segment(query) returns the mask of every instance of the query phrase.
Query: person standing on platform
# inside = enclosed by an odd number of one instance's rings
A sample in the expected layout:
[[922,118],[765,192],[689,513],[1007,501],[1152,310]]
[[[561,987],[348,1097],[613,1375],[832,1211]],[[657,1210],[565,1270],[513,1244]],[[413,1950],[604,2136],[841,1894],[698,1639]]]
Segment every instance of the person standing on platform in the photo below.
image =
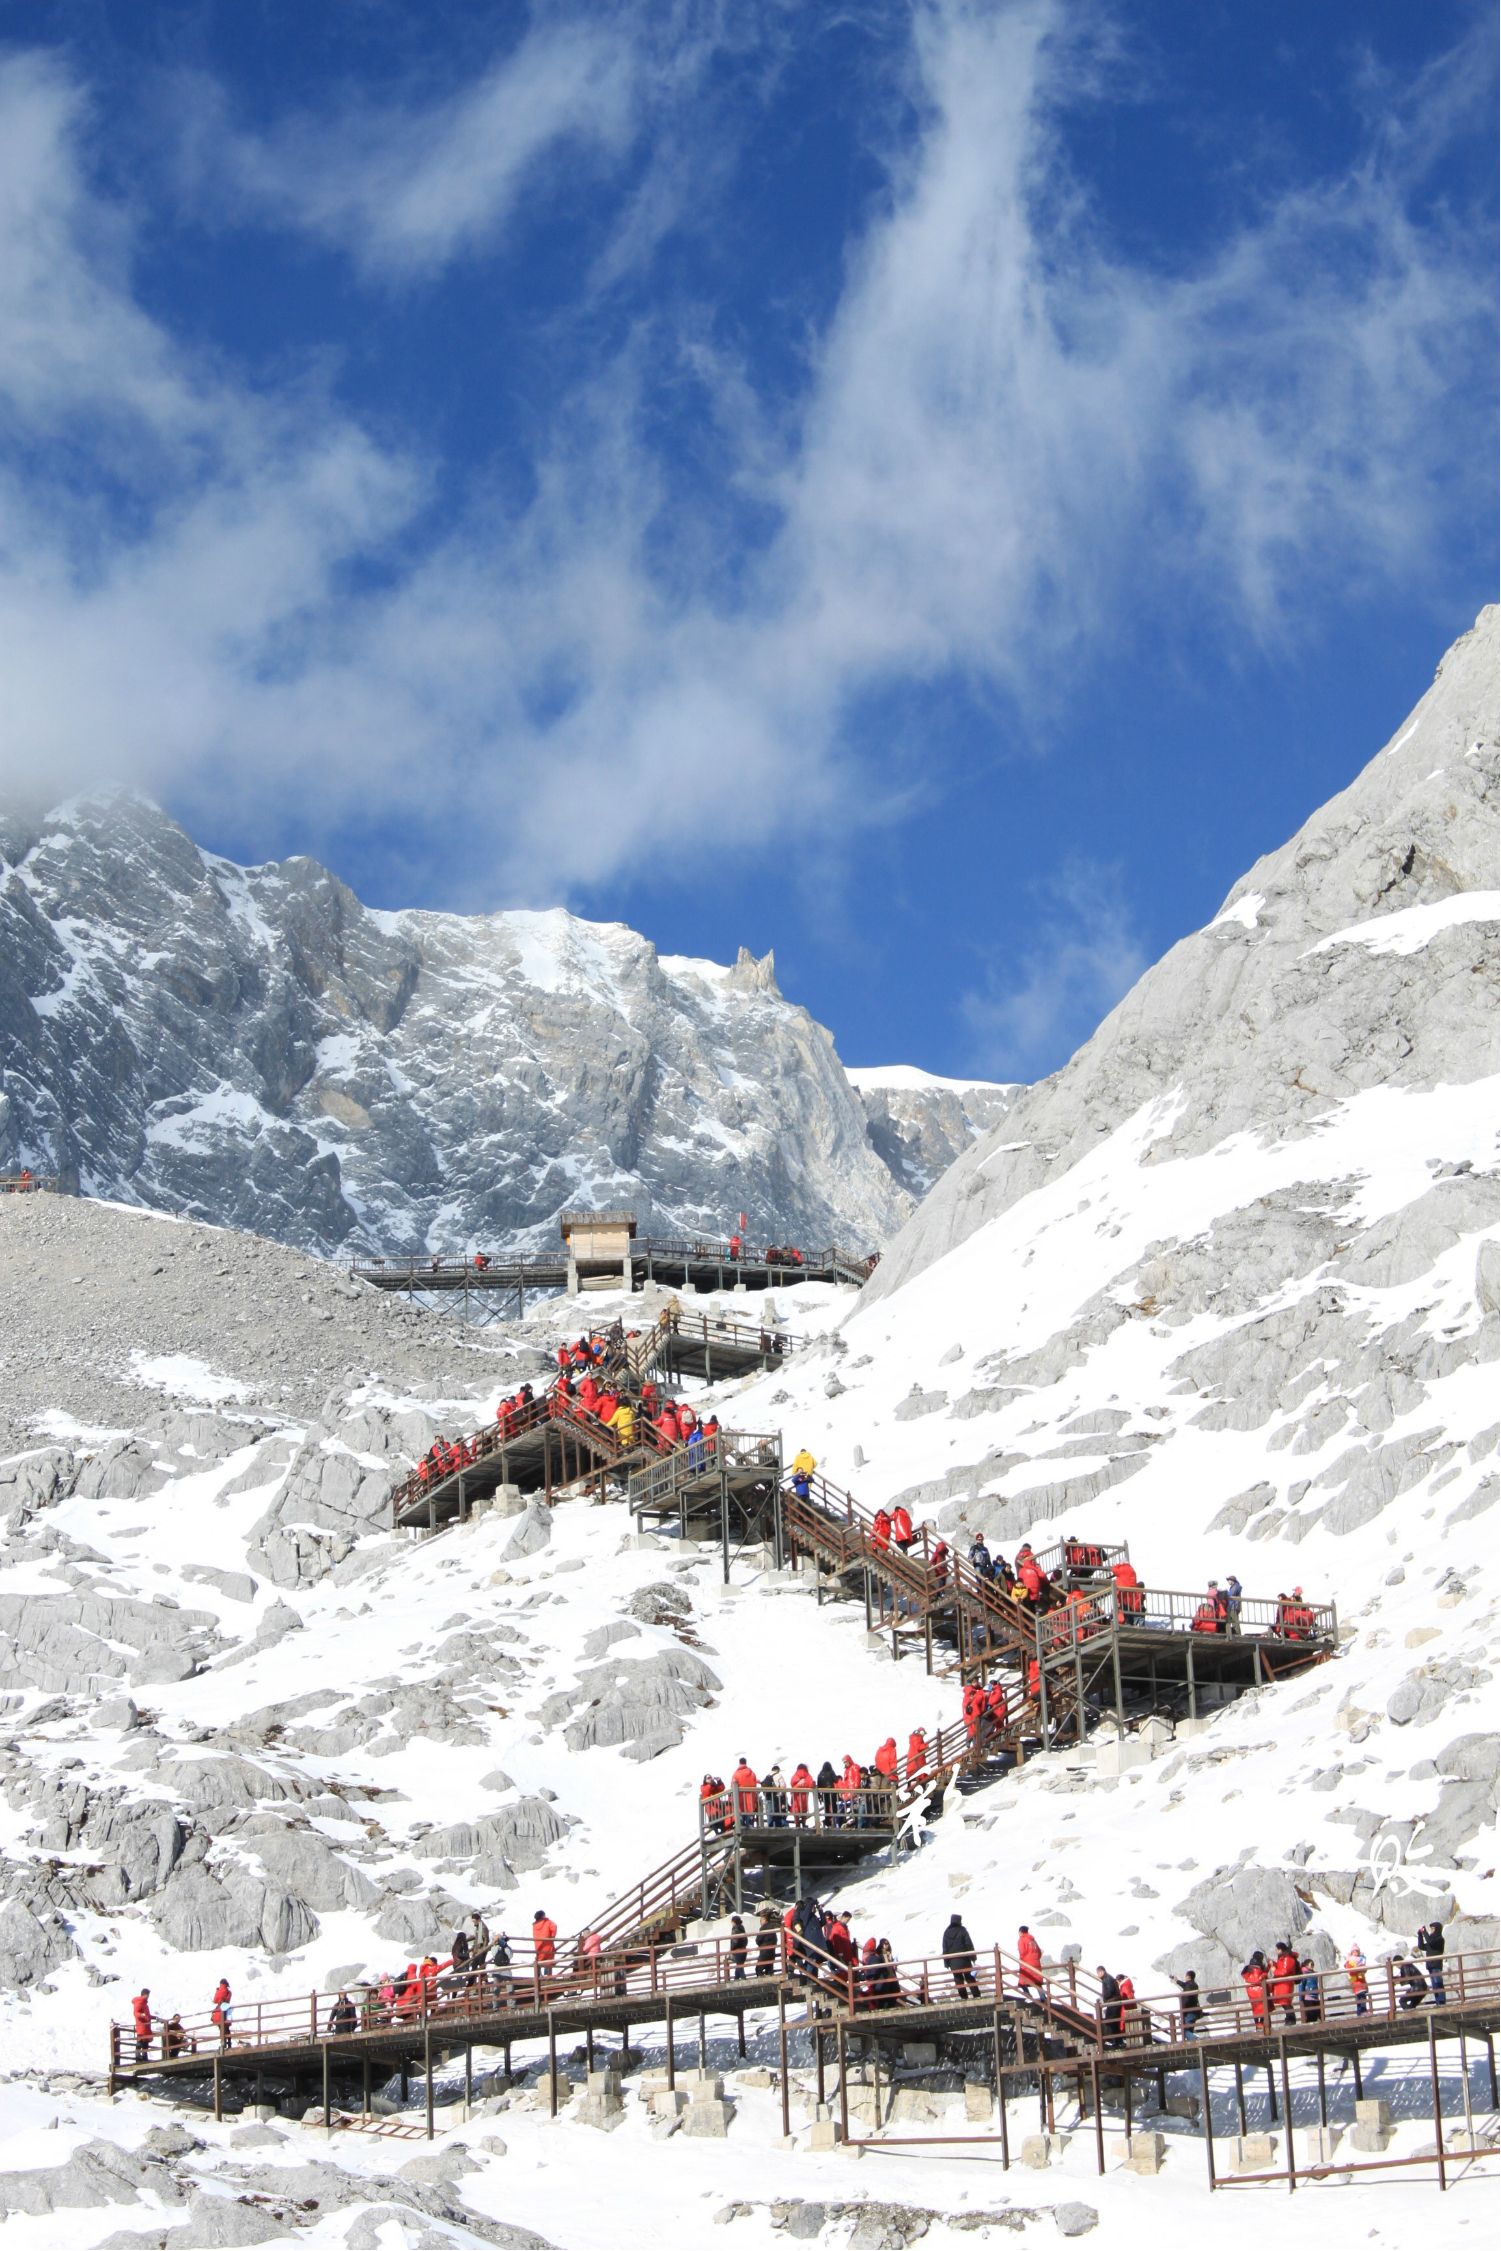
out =
[[961,1998],[980,1999],[980,1989],[975,1973],[976,1947],[956,1907],[942,1935],[941,1952],[954,1985],[956,1995]]

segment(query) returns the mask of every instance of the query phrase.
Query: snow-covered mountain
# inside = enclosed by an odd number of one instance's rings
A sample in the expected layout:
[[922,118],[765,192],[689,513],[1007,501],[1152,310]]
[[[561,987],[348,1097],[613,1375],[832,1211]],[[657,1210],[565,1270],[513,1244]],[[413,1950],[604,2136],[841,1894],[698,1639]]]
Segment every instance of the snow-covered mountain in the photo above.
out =
[[[744,1562],[722,1590],[717,1550],[639,1545],[621,1508],[570,1500],[407,1546],[386,1536],[384,1494],[436,1425],[455,1427],[544,1360],[569,1307],[476,1335],[386,1301],[280,1245],[99,1204],[0,1198],[0,1442],[0,1615],[9,1735],[0,1746],[0,2018],[13,2066],[43,2075],[13,2096],[0,2188],[23,2251],[50,2238],[66,2179],[162,2228],[174,2196],[206,2231],[226,2198],[297,2194],[314,2245],[427,2241],[409,2199],[442,2177],[441,2241],[503,2241],[502,2220],[574,2251],[637,2236],[686,2251],[723,2215],[730,2244],[770,2233],[940,2248],[1088,2202],[1115,2244],[1205,2225],[1203,2149],[1181,2117],[1153,2118],[1169,2141],[1164,2178],[1095,2177],[1093,2132],[1074,2133],[1046,2172],[980,2177],[974,2153],[883,2153],[878,2170],[782,2146],[777,2096],[745,2075],[728,2141],[660,2147],[643,2105],[608,2137],[483,2078],[477,2115],[446,2127],[439,2173],[398,2172],[407,2152],[342,2136],[315,2172],[290,2127],[194,2127],[190,2147],[144,2141],[161,2109],[110,2109],[61,2073],[98,2062],[101,2024],[145,1978],[171,2004],[200,2008],[222,1971],[245,2003],[404,1961],[474,1903],[516,1931],[544,1901],[568,1930],[691,1836],[700,1775],[855,1750],[954,1715],[956,1691],[867,1637],[859,1603],[817,1605],[799,1579]],[[1189,1962],[1212,1984],[1284,1933],[1329,1965],[1357,1938],[1375,1961],[1436,1915],[1454,1948],[1496,1941],[1496,629],[1488,611],[1389,748],[1144,980],[1065,1072],[1011,1101],[999,1125],[939,1182],[859,1300],[806,1288],[785,1316],[814,1338],[802,1356],[714,1394],[728,1427],[780,1430],[868,1504],[902,1495],[950,1532],[1125,1539],[1148,1587],[1193,1591],[1235,1570],[1252,1597],[1300,1586],[1338,1604],[1343,1638],[1331,1663],[1248,1695],[1167,1743],[1042,1756],[975,1799],[955,1799],[900,1866],[855,1874],[842,1895],[857,1930],[928,1955],[953,1904],[984,1947],[1030,1923],[1049,1952],[1130,1970],[1144,1995]],[[1474,2207],[1393,2174],[1393,2238],[1463,2244]],[[1365,2087],[1396,2098],[1400,2155],[1423,2136],[1401,2065],[1371,2057]],[[1216,2199],[1211,2225],[1238,2250],[1267,2224],[1257,2193]],[[1319,2189],[1278,2222],[1312,2247],[1331,2224]],[[931,2131],[963,2131],[963,2093],[936,2090]],[[106,2198],[88,2137],[128,2144]],[[373,2197],[404,2208],[358,2235]]]
[[932,1179],[994,1114],[986,1102],[939,1087],[862,1099],[842,1069],[829,1033],[779,993],[770,956],[728,967],[659,953],[625,925],[588,923],[560,910],[475,916],[371,912],[323,868],[305,858],[249,869],[204,854],[157,806],[125,792],[68,803],[39,820],[0,816],[0,1166],[64,1172],[87,1191],[262,1231],[308,1247],[394,1250],[555,1243],[557,1213],[568,1206],[630,1204],[657,1231],[727,1232],[744,1209],[755,1235],[872,1248],[888,1238]]

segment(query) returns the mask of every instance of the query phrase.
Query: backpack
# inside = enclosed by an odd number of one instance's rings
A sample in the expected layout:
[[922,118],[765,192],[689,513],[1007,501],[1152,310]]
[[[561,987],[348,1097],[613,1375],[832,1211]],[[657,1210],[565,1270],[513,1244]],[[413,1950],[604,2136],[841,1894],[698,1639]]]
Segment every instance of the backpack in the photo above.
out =
[[503,1934],[491,1942],[490,1957],[493,1964],[503,1966],[511,1963],[511,1953],[508,1938]]

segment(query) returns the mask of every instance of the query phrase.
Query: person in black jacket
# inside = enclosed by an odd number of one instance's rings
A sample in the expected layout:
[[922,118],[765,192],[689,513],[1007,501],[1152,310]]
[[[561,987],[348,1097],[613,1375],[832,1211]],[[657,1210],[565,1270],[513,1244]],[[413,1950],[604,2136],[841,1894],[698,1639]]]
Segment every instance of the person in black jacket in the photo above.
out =
[[839,1779],[830,1761],[825,1759],[818,1771],[816,1778],[822,1826],[827,1830],[839,1826],[837,1786]]
[[1417,1934],[1416,1949],[1424,1958],[1434,2003],[1439,2006],[1446,2006],[1446,1996],[1443,1967],[1446,1945],[1443,1928],[1436,1920],[1421,1928]]
[[1100,1964],[1097,1969],[1102,2007],[1102,2026],[1106,2046],[1118,2046],[1122,2044],[1124,2011],[1118,1980]]
[[952,1913],[949,1922],[942,1935],[941,1952],[954,1984],[956,1995],[979,1999],[980,1990],[974,1971],[976,1948],[956,1908]]
[[1181,2014],[1184,2039],[1190,2040],[1197,2037],[1197,2029],[1202,2013],[1202,2002],[1196,1972],[1190,1968],[1183,1977],[1173,1979],[1182,1996]]
[[758,1978],[772,1977],[776,1972],[781,1926],[775,1910],[763,1907],[758,1923],[756,1934],[756,1956],[755,1971]]

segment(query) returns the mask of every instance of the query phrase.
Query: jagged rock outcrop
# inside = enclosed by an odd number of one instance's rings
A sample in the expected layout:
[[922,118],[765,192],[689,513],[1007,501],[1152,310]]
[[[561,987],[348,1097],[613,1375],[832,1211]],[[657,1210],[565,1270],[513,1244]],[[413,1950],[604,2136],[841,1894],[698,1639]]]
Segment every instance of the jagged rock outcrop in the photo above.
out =
[[474,916],[371,913],[327,871],[304,857],[249,870],[206,855],[157,806],[129,793],[71,802],[38,820],[0,814],[0,1168],[26,1160],[102,1194],[261,1231],[310,1247],[393,1251],[529,1241],[553,1247],[562,1207],[630,1203],[659,1232],[725,1232],[743,1203],[757,1235],[872,1248],[890,1236],[927,1180],[966,1143],[985,1113],[941,1088],[867,1106],[845,1076],[828,1032],[778,992],[772,960],[742,953],[732,968],[665,955],[624,925],[586,923],[562,911]]
[[[1368,1087],[1423,1088],[1474,1081],[1495,1071],[1497,720],[1498,611],[1491,607],[1445,656],[1432,687],[1391,744],[1289,841],[1251,867],[1210,924],[1175,947],[1143,977],[1063,1071],[1018,1095],[1001,1123],[964,1154],[890,1247],[865,1294],[879,1301],[1055,1176],[1062,1151],[1074,1161],[1171,1094],[1171,1105],[1152,1119],[1144,1161],[1157,1164],[1210,1150],[1240,1131],[1284,1141],[1314,1134],[1333,1106]],[[1355,929],[1402,913],[1384,941]]]
[[951,1164],[977,1138],[998,1126],[1023,1088],[1015,1085],[949,1081],[903,1065],[886,1068],[854,1068],[847,1073],[865,1108],[871,1142],[897,1180],[919,1198],[925,1195]]
[[[1166,1345],[1154,1414],[1199,1432],[1262,1434],[1278,1476],[1245,1483],[1221,1503],[1215,1524],[1251,1540],[1304,1541],[1314,1527],[1348,1538],[1415,1489],[1446,1483],[1445,1523],[1462,1523],[1495,1503],[1494,1435],[1422,1411],[1438,1385],[1495,1355],[1495,1164],[1482,1127],[1496,1060],[1497,611],[1490,609],[1445,658],[1434,685],[1391,745],[1281,849],[1256,863],[1213,922],[1151,969],[1063,1072],[1016,1097],[1002,1124],[956,1163],[885,1256],[862,1296],[861,1318],[913,1286],[937,1292],[975,1242],[1008,1277],[1003,1336],[971,1335],[964,1360],[974,1385],[949,1411],[954,1420],[1024,1418],[1026,1401],[1131,1360],[1130,1332],[1144,1328]],[[1082,1508],[1146,1470],[1168,1432],[1138,1423],[968,1451],[904,1494],[910,1507],[952,1499],[942,1525],[1004,1539]],[[895,1409],[897,1420],[926,1413],[939,1393],[918,1388]],[[1396,1159],[1405,1131],[1423,1133],[1426,1163]],[[1425,1125],[1405,1127],[1395,1105],[1427,1099]],[[1435,1292],[1452,1310],[1435,1321]]]

